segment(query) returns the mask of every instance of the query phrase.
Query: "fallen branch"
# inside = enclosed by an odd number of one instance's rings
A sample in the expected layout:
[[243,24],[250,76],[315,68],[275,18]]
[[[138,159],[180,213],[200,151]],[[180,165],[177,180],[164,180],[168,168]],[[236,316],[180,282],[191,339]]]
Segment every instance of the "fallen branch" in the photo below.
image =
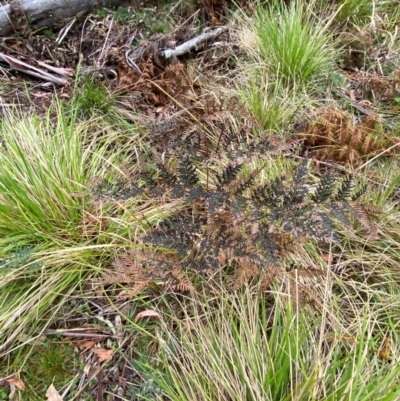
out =
[[211,31],[202,34],[178,46],[174,49],[169,49],[161,50],[160,53],[164,58],[170,58],[174,56],[179,56],[184,54],[190,51],[194,48],[198,47],[206,41],[213,39],[222,33],[228,30],[228,26],[223,26]]
[[[118,6],[126,2],[126,0],[33,0],[15,0],[8,4],[0,7],[0,37],[16,34],[21,34],[21,23],[25,22],[31,28],[37,29],[46,28],[54,28],[65,26],[67,22],[71,19],[80,17],[84,14],[90,12],[93,8]],[[15,12],[16,8],[19,12],[17,17]],[[25,21],[18,20],[23,18]]]

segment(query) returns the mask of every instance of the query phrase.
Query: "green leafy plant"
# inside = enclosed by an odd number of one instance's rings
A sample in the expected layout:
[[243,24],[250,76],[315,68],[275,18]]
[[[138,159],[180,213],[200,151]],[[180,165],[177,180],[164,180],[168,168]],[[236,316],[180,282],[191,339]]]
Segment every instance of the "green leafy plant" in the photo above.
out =
[[55,35],[52,29],[45,29],[43,32],[43,34],[46,38],[51,39],[52,39],[56,36]]
[[99,17],[99,18],[103,18],[106,17],[108,12],[107,9],[103,8],[98,8],[95,13],[95,15]]
[[91,79],[87,74],[83,78],[83,87],[79,94],[76,97],[76,106],[84,113],[89,115],[95,111],[100,112],[106,114],[109,112],[115,101],[114,97],[111,97],[106,88],[91,80]]
[[129,9],[123,7],[119,7],[115,15],[115,21],[122,24],[127,23],[133,20],[134,17],[135,16],[130,13]]

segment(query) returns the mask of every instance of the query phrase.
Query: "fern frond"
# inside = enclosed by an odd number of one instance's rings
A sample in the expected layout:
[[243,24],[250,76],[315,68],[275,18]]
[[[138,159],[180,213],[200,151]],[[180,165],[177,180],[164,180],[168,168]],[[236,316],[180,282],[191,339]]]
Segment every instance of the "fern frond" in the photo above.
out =
[[244,193],[247,190],[251,189],[254,184],[255,180],[255,178],[252,174],[248,179],[242,181],[234,191],[235,194],[240,195]]
[[357,219],[360,223],[367,231],[369,235],[369,239],[372,240],[376,240],[380,238],[376,225],[373,224],[371,220],[368,212],[366,207],[360,203],[356,202],[351,202],[351,206],[355,213],[355,215]]
[[222,173],[223,174],[217,174],[216,178],[218,182],[218,187],[220,188],[228,184],[233,181],[237,178],[237,176],[241,170],[242,166],[241,164],[237,164],[237,165],[230,164],[225,169]]
[[123,180],[117,180],[114,184],[108,181],[104,181],[100,183],[93,189],[93,193],[95,197],[102,199],[109,199],[115,201],[123,201],[132,198],[134,198],[142,194],[143,190],[136,185],[137,184],[129,183]]
[[349,174],[342,182],[338,190],[336,200],[343,201],[350,199],[352,194],[353,188],[353,177]]
[[170,275],[173,280],[170,284],[172,291],[181,292],[191,292],[191,293],[195,292],[195,289],[192,283],[189,279],[179,268],[176,268],[171,271]]
[[185,157],[181,161],[180,165],[178,169],[179,173],[179,179],[182,184],[186,187],[190,187],[193,186],[198,183],[199,178],[197,174],[197,170],[195,165],[193,164],[189,158]]
[[332,176],[328,174],[324,176],[323,176],[317,187],[316,192],[312,195],[311,199],[316,203],[322,203],[329,199],[332,194],[334,190],[334,186],[336,179]]
[[361,198],[365,193],[367,189],[367,187],[365,183],[363,183],[355,193],[351,196],[351,200],[354,201],[355,201]]
[[260,279],[259,288],[259,292],[264,292],[268,290],[275,278],[283,276],[282,275],[282,270],[278,267],[273,264],[270,264],[263,272]]
[[141,180],[149,187],[151,188],[156,187],[157,184],[156,183],[149,172],[145,171],[142,171],[140,175]]
[[178,181],[178,177],[173,173],[169,171],[169,170],[165,165],[161,163],[157,163],[157,166],[159,170],[160,176],[162,179],[164,184],[169,185],[167,186],[172,186]]

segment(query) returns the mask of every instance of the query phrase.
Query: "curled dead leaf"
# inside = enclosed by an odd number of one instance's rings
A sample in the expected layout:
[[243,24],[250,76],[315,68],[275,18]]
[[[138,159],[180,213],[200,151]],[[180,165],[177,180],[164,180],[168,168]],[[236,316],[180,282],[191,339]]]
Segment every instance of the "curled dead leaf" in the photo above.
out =
[[15,374],[2,378],[0,378],[0,386],[4,385],[4,383],[7,383],[14,386],[18,389],[22,391],[25,389],[25,386],[22,380]]
[[135,322],[136,322],[142,318],[147,317],[155,317],[160,318],[160,314],[157,312],[153,310],[146,310],[137,314],[135,318]]

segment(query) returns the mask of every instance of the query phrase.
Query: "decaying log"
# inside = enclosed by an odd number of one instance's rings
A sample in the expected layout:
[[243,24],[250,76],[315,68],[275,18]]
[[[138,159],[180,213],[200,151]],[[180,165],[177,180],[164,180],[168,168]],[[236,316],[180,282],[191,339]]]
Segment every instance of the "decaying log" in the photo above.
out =
[[65,25],[72,19],[81,16],[95,8],[100,7],[109,7],[118,6],[128,1],[125,0],[11,0],[10,4],[0,7],[0,37],[5,37],[21,33],[21,24],[24,23],[33,29],[61,27]]

